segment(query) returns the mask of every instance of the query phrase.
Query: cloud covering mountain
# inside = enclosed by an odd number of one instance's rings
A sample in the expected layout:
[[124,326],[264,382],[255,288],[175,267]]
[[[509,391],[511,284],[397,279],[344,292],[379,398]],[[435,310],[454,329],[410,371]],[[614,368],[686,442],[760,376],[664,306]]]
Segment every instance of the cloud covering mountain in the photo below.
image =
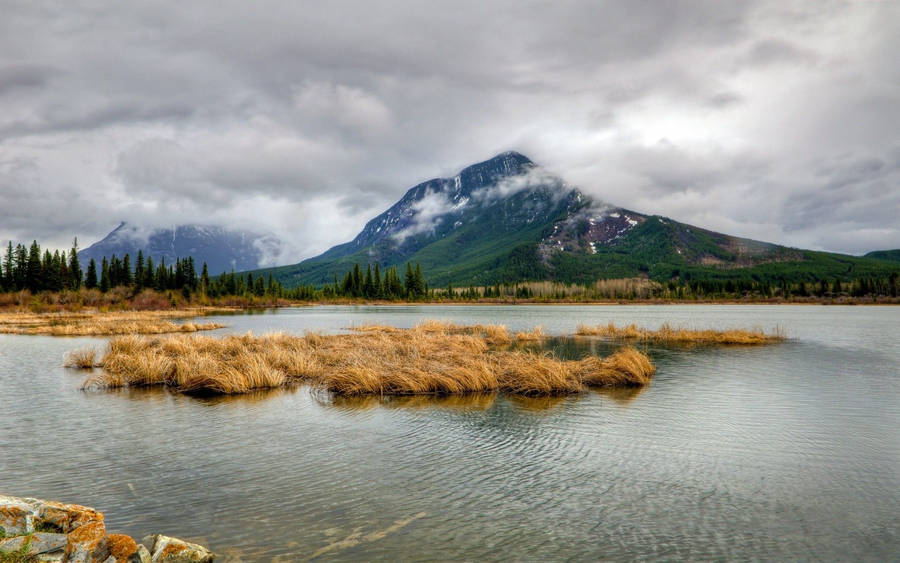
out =
[[234,2],[86,3],[0,1],[0,237],[66,247],[74,234],[83,242],[99,239],[123,220],[162,225],[199,223],[273,232],[292,244],[289,260],[312,256],[358,232],[370,216],[398,199],[409,184],[507,149],[520,150],[597,198],[724,232],[801,247],[856,253],[900,246],[900,144],[896,132],[900,123],[900,4],[893,2],[691,2],[639,3],[623,2],[458,2],[436,6],[414,2],[246,3]]

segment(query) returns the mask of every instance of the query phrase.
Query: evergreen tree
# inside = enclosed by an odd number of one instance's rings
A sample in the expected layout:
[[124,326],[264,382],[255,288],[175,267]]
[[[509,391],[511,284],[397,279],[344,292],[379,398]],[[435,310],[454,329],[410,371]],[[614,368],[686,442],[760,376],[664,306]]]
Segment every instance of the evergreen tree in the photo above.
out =
[[14,254],[12,241],[9,241],[3,263],[2,289],[9,292],[15,288],[14,267]]
[[84,283],[84,284],[87,289],[92,289],[96,288],[98,284],[96,262],[92,257],[89,262]]
[[101,263],[101,268],[100,281],[99,288],[101,292],[106,293],[110,288],[109,262],[107,260],[105,256],[104,256]]
[[209,288],[210,282],[208,271],[207,263],[205,261],[202,266],[202,271],[200,279],[200,288],[203,293],[207,292]]
[[30,247],[26,264],[25,287],[33,293],[41,290],[42,274],[40,247],[35,239]]
[[415,283],[415,279],[411,264],[408,262],[406,263],[405,282],[405,292],[408,297],[414,296]]
[[72,289],[72,280],[71,280],[65,252],[64,250],[61,255],[57,250],[54,256],[58,271],[58,276],[60,289]]
[[26,288],[26,276],[28,260],[28,252],[26,248],[23,244],[18,244],[16,248],[14,272],[15,290],[21,290]]
[[134,275],[134,280],[137,292],[138,291],[142,290],[144,286],[144,259],[143,255],[142,250],[139,249],[137,254]]
[[373,279],[374,287],[374,297],[379,298],[384,298],[384,289],[379,264],[376,262],[374,270],[374,275]]
[[367,268],[365,277],[363,282],[362,291],[363,296],[371,299],[374,295],[374,284],[372,274],[371,265],[367,264]]
[[69,287],[74,290],[78,290],[82,284],[82,278],[83,274],[78,257],[78,245],[77,236],[73,240],[73,245],[69,252],[69,262],[68,267],[70,284]]
[[153,288],[155,283],[155,266],[153,261],[152,256],[148,256],[146,260],[146,266],[144,270],[142,286],[144,288]]
[[362,277],[361,270],[359,263],[355,263],[354,265],[352,277],[352,296],[357,297],[361,296],[362,291],[363,281]]
[[126,253],[122,262],[121,268],[120,279],[120,285],[131,286],[133,282],[132,275],[131,265],[130,261],[130,257],[128,253]]

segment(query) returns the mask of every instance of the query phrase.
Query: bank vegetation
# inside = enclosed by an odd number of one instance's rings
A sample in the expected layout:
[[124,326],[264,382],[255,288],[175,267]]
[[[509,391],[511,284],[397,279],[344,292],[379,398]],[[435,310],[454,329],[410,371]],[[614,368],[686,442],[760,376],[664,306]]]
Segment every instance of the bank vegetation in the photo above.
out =
[[532,396],[577,393],[591,387],[647,386],[656,370],[647,355],[632,347],[624,347],[605,358],[591,356],[578,360],[564,360],[549,354],[507,345],[514,340],[500,325],[462,326],[431,321],[410,329],[376,326],[360,327],[349,334],[327,335],[312,333],[300,336],[277,333],[257,336],[251,334],[222,337],[174,335],[169,337],[123,336],[112,338],[99,361],[82,351],[83,357],[70,357],[69,365],[97,365],[103,370],[88,377],[83,386],[87,389],[133,386],[165,386],[179,392],[198,394],[231,394],[304,383],[339,396],[378,395],[442,395],[501,391],[509,394]]

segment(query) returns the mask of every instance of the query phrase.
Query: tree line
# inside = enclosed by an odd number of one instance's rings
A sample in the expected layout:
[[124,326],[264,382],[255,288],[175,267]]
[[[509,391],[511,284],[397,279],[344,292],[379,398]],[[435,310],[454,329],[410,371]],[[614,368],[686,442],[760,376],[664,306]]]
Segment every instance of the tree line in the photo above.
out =
[[362,266],[356,262],[343,277],[321,287],[309,285],[286,289],[271,274],[266,278],[262,274],[226,272],[211,277],[205,261],[198,270],[193,257],[177,258],[173,264],[167,264],[164,257],[157,262],[139,250],[133,262],[130,255],[103,257],[99,265],[91,258],[83,272],[78,257],[77,237],[68,251],[46,251],[34,240],[30,246],[9,242],[0,264],[0,291],[9,292],[27,290],[32,293],[89,290],[98,290],[103,293],[123,286],[137,293],[147,288],[160,292],[177,291],[187,298],[196,293],[211,297],[246,296],[281,298],[309,301],[338,298],[378,300],[409,300],[438,299],[442,300],[515,299],[669,299],[673,300],[771,298],[791,299],[795,298],[898,297],[900,281],[896,272],[883,276],[868,276],[850,280],[820,278],[816,281],[748,280],[673,279],[663,283],[646,280],[641,284],[627,283],[621,287],[613,280],[567,285],[551,282],[513,282],[477,287],[455,288],[451,285],[438,289],[428,286],[420,265],[407,262],[402,277],[394,265],[383,270],[380,264]]
[[322,288],[322,296],[327,298],[332,297],[341,297],[392,300],[404,299],[413,300],[420,299],[429,295],[430,291],[418,262],[414,267],[407,261],[404,276],[402,280],[395,266],[389,267],[382,276],[381,265],[377,263],[373,266],[367,263],[364,275],[360,263],[355,263],[353,267],[346,273],[340,282],[336,275],[333,283]]
[[280,284],[270,276],[266,281],[261,275],[256,278],[250,273],[245,275],[222,272],[219,276],[211,277],[205,261],[198,271],[193,257],[177,258],[173,264],[167,264],[164,257],[157,262],[139,250],[134,260],[127,252],[121,259],[115,255],[102,258],[99,265],[92,257],[83,271],[78,256],[77,237],[68,252],[43,250],[36,240],[28,247],[20,243],[14,247],[11,241],[7,245],[5,256],[0,263],[0,290],[7,292],[27,290],[32,293],[47,292],[76,291],[82,288],[105,293],[115,288],[124,287],[137,293],[145,289],[163,292],[172,290],[179,291],[188,299],[192,293],[198,292],[211,297],[253,295],[257,296],[290,297],[304,293],[304,288],[286,292]]

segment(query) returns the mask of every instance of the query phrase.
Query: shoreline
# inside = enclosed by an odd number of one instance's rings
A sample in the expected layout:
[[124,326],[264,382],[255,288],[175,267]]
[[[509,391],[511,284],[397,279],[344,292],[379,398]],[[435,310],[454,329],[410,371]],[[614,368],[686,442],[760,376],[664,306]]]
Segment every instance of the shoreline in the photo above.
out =
[[0,494],[0,562],[21,563],[37,562],[62,563],[86,562],[175,563],[188,562],[211,563],[217,556],[203,546],[161,534],[146,535],[139,544],[130,535],[107,533],[103,513],[89,507],[26,497],[22,498]]

